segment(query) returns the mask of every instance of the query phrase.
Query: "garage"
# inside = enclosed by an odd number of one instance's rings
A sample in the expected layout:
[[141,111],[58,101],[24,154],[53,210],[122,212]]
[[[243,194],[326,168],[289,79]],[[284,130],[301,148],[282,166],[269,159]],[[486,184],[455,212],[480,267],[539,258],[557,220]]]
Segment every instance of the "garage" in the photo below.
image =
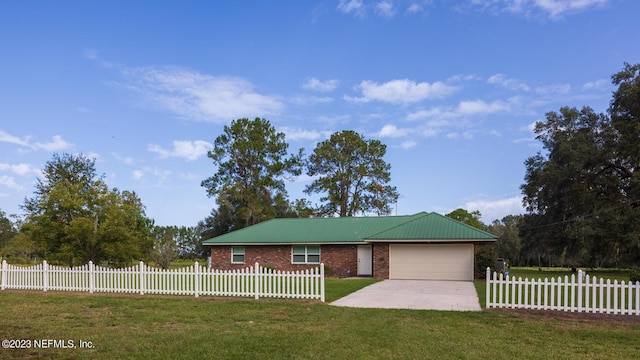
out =
[[474,257],[474,248],[473,244],[390,244],[389,249],[389,279],[396,279],[448,280],[473,281]]

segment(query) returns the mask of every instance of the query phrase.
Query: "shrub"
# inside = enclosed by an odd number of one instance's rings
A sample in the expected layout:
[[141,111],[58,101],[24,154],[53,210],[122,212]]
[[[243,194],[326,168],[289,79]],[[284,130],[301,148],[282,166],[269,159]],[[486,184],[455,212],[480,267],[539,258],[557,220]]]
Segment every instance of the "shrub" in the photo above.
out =
[[632,268],[629,275],[630,281],[630,282],[634,283],[638,281],[640,281],[640,267],[634,267],[636,268]]
[[482,279],[486,278],[486,271],[487,267],[491,267],[493,269],[495,265],[495,248],[492,243],[491,245],[481,245],[476,251],[475,255],[476,267],[475,272],[477,278]]

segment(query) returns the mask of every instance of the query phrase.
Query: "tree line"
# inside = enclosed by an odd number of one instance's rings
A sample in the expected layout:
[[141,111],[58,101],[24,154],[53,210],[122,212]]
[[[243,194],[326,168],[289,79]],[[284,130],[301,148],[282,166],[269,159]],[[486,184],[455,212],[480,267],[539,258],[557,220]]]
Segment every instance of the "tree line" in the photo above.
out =
[[564,107],[546,114],[546,120],[537,123],[534,131],[543,149],[525,161],[525,181],[521,186],[526,214],[519,216],[508,216],[492,224],[491,229],[500,236],[497,245],[498,253],[518,265],[551,266],[616,267],[638,266],[640,262],[640,64],[625,64],[623,69],[610,78],[616,87],[606,113],[597,113],[589,107]]
[[[391,212],[390,204],[399,197],[395,187],[390,186],[390,165],[383,160],[387,147],[378,140],[368,140],[353,131],[338,132],[318,145],[311,156],[305,157],[303,148],[290,155],[284,134],[276,131],[268,120],[257,118],[253,120],[243,118],[232,121],[215,140],[213,149],[207,153],[218,171],[201,182],[208,195],[216,198],[217,207],[194,227],[158,226],[145,214],[145,206],[135,192],[110,188],[102,175],[98,176],[94,160],[83,155],[57,154],[43,166],[43,177],[37,179],[33,196],[25,199],[21,208],[25,213],[24,218],[13,222],[0,209],[0,256],[17,260],[46,259],[52,263],[74,266],[88,262],[118,266],[129,265],[142,259],[151,260],[165,269],[176,258],[201,258],[207,255],[200,242],[209,238],[277,217],[348,216],[371,213],[385,215]],[[284,181],[300,174],[304,171],[315,179],[305,190],[306,194],[322,193],[321,204],[316,205],[305,199],[289,201]]]

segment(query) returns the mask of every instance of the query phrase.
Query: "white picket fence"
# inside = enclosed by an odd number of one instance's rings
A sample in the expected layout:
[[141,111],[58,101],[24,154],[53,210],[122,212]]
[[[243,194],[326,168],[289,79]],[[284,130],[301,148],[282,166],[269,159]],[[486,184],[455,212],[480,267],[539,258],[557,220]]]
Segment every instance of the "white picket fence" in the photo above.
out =
[[570,312],[640,315],[640,281],[635,283],[615,280],[592,277],[581,271],[576,275],[567,276],[549,279],[524,279],[496,273],[487,268],[486,293],[486,302],[487,308],[509,308],[543,310],[554,310]]
[[301,271],[280,271],[263,267],[255,262],[255,266],[237,270],[218,270],[200,266],[197,262],[191,266],[178,269],[165,270],[149,266],[142,262],[132,267],[116,269],[96,265],[91,262],[85,265],[73,268],[51,265],[46,262],[30,267],[24,267],[7,264],[3,259],[0,282],[0,290],[13,289],[72,291],[104,292],[154,294],[186,295],[256,297],[269,297],[325,300],[324,285],[324,263],[317,268]]

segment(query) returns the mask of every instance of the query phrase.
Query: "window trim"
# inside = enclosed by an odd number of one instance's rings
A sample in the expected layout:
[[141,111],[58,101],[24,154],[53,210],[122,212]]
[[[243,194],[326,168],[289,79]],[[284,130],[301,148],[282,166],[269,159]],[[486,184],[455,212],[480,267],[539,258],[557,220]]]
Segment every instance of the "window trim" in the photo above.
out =
[[[231,263],[234,264],[245,264],[246,252],[245,246],[231,246]],[[242,261],[235,261],[234,256],[242,256]],[[241,249],[243,251],[240,253],[236,253],[233,251],[237,249]]]
[[[321,264],[321,245],[292,245],[291,250],[291,264]],[[295,250],[296,247],[300,248],[304,247],[304,253],[296,253]],[[304,261],[295,261],[295,256],[304,256]],[[309,261],[309,256],[317,256],[318,261]],[[313,248],[317,248],[317,252],[313,251],[314,252],[309,252],[309,247]]]

